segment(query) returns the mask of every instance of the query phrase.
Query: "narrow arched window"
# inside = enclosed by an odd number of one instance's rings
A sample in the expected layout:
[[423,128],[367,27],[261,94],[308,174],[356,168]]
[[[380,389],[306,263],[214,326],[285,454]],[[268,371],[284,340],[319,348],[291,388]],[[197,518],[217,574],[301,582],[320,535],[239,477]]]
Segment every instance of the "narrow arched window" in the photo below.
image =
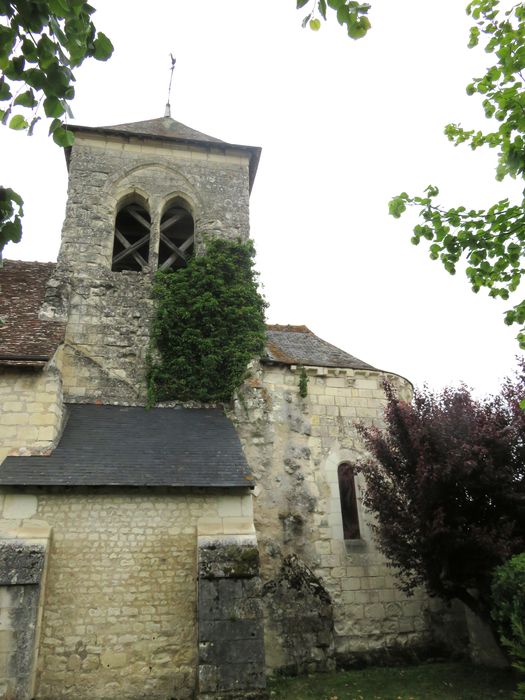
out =
[[338,478],[344,537],[345,540],[360,539],[360,534],[355,476],[354,469],[351,464],[345,462],[339,465],[338,470]]
[[180,203],[174,203],[163,214],[160,225],[160,237],[158,266],[160,270],[175,270],[186,265],[194,250],[194,222],[191,213]]
[[151,219],[148,211],[143,205],[137,202],[133,202],[120,207],[116,217],[114,242],[112,260],[112,271],[121,271],[125,270],[136,271],[141,271],[148,266],[151,229]]

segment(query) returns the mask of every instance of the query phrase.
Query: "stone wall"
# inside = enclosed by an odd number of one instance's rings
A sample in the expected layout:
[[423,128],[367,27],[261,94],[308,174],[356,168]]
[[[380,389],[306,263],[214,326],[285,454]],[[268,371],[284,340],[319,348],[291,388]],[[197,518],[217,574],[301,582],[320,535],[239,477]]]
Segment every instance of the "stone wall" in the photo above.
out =
[[59,436],[62,424],[63,413],[61,377],[56,364],[57,359],[42,370],[22,369],[7,367],[0,367],[0,464],[8,454],[35,454],[44,453],[52,447]]
[[52,534],[38,667],[36,699],[53,700],[73,697],[77,700],[152,699],[167,700],[191,698],[196,686],[197,644],[196,610],[197,606],[197,535],[201,518],[205,529],[212,523],[223,531],[253,530],[250,495],[246,493],[229,494],[147,489],[126,490],[108,489],[39,490],[32,492],[7,491],[1,500],[0,538],[18,528],[52,527]]
[[248,535],[199,536],[198,548],[198,624],[199,658],[198,678],[199,698],[203,700],[261,700],[268,697],[266,689],[261,591],[259,572],[259,555],[255,533]]
[[[230,238],[249,236],[249,155],[226,146],[186,146],[179,144],[146,142],[137,138],[123,139],[78,133],[69,164],[69,191],[58,263],[68,263],[80,268],[86,265],[111,268],[115,216],[118,204],[129,194],[137,193],[145,200],[151,215],[153,230],[157,226],[163,212],[174,198],[180,198],[186,202],[194,218],[197,245],[207,234]],[[150,250],[150,260],[155,261],[155,250]]]
[[[185,147],[169,143],[147,144],[137,139],[125,142],[116,138],[93,137],[78,134],[70,158],[68,199],[57,268],[48,286],[41,318],[67,321],[64,361],[64,394],[67,401],[91,401],[102,399],[106,402],[144,403],[146,395],[145,378],[145,359],[153,310],[151,298],[151,275],[156,269],[160,218],[174,197],[186,202],[195,219],[195,247],[200,248],[208,235],[228,238],[247,237],[249,233],[249,160],[246,154],[231,148]],[[120,203],[135,192],[148,207],[152,221],[149,268],[141,272],[111,272],[115,218]]]
[[[31,700],[34,696],[36,676],[36,666],[43,609],[43,597],[42,592],[45,588],[45,573],[50,531],[48,527],[22,526],[19,525],[3,530],[0,539],[0,696],[6,700]],[[21,516],[27,514],[27,507],[31,508],[31,501],[23,498],[16,503],[12,503],[3,511]]]
[[[299,368],[264,364],[247,383],[235,407],[235,418],[247,457],[256,477],[255,524],[260,546],[263,584],[280,581],[282,560],[295,553],[319,578],[332,602],[335,647],[340,659],[356,654],[365,655],[387,647],[417,645],[428,639],[428,630],[424,614],[429,602],[421,591],[409,599],[396,588],[392,570],[374,545],[369,526],[371,516],[359,508],[361,539],[345,541],[343,535],[337,468],[341,462],[354,463],[365,454],[355,427],[357,420],[381,425],[385,398],[381,383],[386,376],[405,399],[411,396],[411,385],[402,378],[373,371],[308,368],[308,395],[304,399],[299,396]],[[284,639],[279,654],[274,643],[276,632],[267,616],[267,656],[271,670],[281,667],[292,668],[297,664],[298,652],[292,638]],[[331,651],[323,629],[319,643],[312,639],[312,658],[300,660],[306,666],[322,668],[329,664]],[[299,626],[301,611],[289,606],[283,614],[295,617]],[[358,478],[358,495],[364,486]]]

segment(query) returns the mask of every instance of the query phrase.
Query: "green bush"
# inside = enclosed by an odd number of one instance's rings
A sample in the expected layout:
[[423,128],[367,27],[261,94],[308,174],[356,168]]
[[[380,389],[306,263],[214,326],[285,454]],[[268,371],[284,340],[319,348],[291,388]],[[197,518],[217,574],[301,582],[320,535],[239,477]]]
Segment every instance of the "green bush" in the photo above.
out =
[[245,378],[248,362],[263,351],[266,335],[264,312],[266,304],[257,289],[257,275],[254,270],[254,249],[251,242],[231,241],[216,239],[208,242],[204,254],[191,258],[186,267],[177,271],[157,273],[154,284],[155,316],[153,321],[147,374],[149,405],[168,400],[210,402],[228,401]]
[[[525,673],[525,553],[513,557],[495,570],[492,588],[492,595],[493,603],[492,616],[497,625],[502,643],[508,651],[512,659],[513,666],[522,673]],[[525,700],[525,682],[520,682],[514,696],[520,700]]]

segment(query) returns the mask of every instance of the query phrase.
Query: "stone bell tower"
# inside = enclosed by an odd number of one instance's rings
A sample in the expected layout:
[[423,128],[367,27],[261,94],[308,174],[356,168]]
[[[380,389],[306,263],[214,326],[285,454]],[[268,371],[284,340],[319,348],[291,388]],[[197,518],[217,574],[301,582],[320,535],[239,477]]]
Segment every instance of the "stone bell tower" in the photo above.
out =
[[63,362],[64,396],[69,401],[143,402],[145,395],[144,370],[152,308],[151,299],[152,274],[158,270],[175,270],[184,265],[192,252],[198,253],[207,237],[246,238],[249,234],[249,196],[260,156],[260,148],[230,144],[192,129],[169,117],[107,127],[70,126],[75,135],[75,143],[66,153],[69,175],[69,191],[57,269],[49,285],[42,317],[67,322]]

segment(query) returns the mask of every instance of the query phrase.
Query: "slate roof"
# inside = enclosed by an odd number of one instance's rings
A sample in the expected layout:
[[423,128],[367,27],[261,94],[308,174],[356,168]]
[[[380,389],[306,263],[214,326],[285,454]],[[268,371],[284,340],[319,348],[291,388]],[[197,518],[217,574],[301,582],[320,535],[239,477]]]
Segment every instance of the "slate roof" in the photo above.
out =
[[65,323],[38,319],[38,314],[43,301],[47,282],[55,267],[55,263],[30,262],[5,260],[0,268],[0,365],[15,365],[41,367],[51,358],[64,337]]
[[9,456],[0,467],[0,485],[61,486],[160,486],[191,487],[246,487],[252,484],[251,475],[237,435],[231,422],[220,409],[160,408],[148,410],[144,408],[88,404],[68,405],[69,418],[59,444],[49,456]]
[[104,130],[118,133],[141,134],[147,136],[155,136],[170,139],[186,139],[194,141],[199,141],[207,143],[225,143],[224,141],[196,130],[188,126],[169,117],[161,117],[161,118],[109,126],[99,128]]
[[[101,135],[146,138],[156,140],[177,142],[187,144],[208,145],[223,148],[234,148],[248,153],[250,157],[250,189],[251,189],[257,170],[261,152],[261,147],[256,147],[229,143],[212,136],[205,134],[169,117],[162,117],[154,119],[108,126],[90,127],[79,125],[69,125],[68,127],[71,131],[81,133],[97,133]],[[70,149],[66,149],[66,159],[69,163],[69,155]]]
[[304,325],[269,325],[267,329],[267,338],[266,353],[262,358],[263,362],[277,363],[289,365],[299,365],[375,370],[376,368],[321,339]]

